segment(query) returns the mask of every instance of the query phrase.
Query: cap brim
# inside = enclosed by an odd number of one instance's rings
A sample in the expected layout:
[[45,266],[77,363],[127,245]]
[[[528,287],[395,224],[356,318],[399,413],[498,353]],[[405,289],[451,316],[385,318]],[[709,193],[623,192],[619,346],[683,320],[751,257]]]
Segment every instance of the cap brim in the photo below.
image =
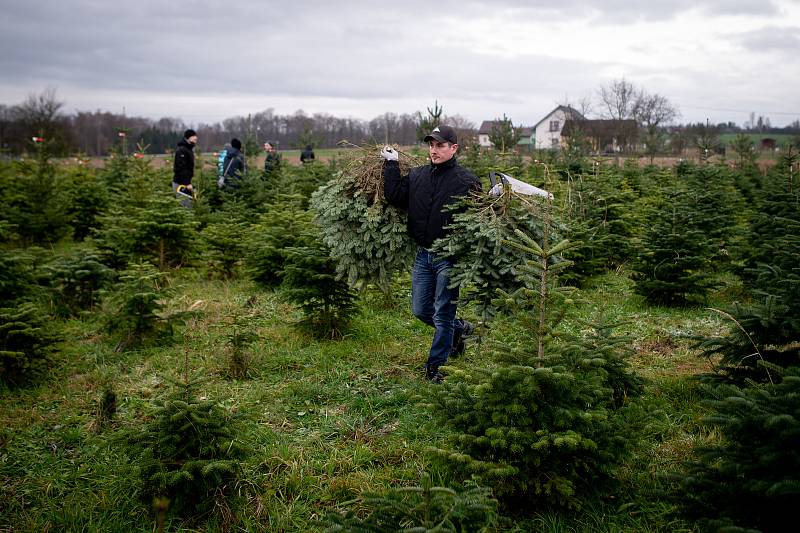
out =
[[431,134],[426,136],[423,140],[424,142],[428,142],[431,140],[435,140],[439,142],[450,142],[440,135],[436,134]]

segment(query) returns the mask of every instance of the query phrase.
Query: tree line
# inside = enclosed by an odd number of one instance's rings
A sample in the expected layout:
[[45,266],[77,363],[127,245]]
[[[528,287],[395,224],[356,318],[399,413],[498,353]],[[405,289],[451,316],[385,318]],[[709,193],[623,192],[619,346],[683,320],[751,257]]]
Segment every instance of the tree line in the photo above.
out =
[[[180,118],[166,117],[155,120],[143,117],[133,117],[105,111],[79,111],[71,115],[63,113],[64,102],[58,100],[55,90],[49,88],[38,94],[31,94],[22,104],[12,105],[0,104],[0,151],[5,155],[16,155],[32,152],[32,145],[39,140],[47,141],[51,153],[62,156],[78,153],[90,156],[103,156],[115,149],[135,150],[138,144],[149,153],[164,153],[173,149],[188,125]],[[233,137],[238,137],[249,147],[259,147],[265,142],[272,142],[282,149],[299,148],[310,144],[316,147],[333,147],[343,140],[358,143],[370,142],[381,143],[388,141],[409,145],[416,142],[420,114],[406,114],[385,113],[368,121],[354,118],[342,118],[323,113],[308,114],[301,110],[289,115],[276,114],[271,108],[251,115],[229,118],[214,124],[200,124],[194,128],[198,133],[200,150],[211,150],[221,147]]]
[[[22,103],[14,105],[0,104],[0,155],[13,156],[32,152],[32,147],[37,141],[46,140],[50,152],[57,156],[80,154],[88,156],[104,156],[116,149],[128,153],[138,149],[153,154],[170,152],[188,125],[178,117],[146,118],[101,111],[78,111],[71,115],[63,112],[65,102],[58,100],[55,88],[47,88],[39,94],[32,94]],[[396,114],[388,112],[369,120],[337,117],[326,113],[308,114],[301,109],[287,115],[276,114],[271,108],[253,114],[228,118],[220,122],[193,126],[199,136],[199,148],[204,151],[212,151],[221,147],[233,137],[241,138],[248,152],[258,151],[263,143],[271,142],[281,149],[301,148],[310,145],[319,148],[335,147],[342,139],[357,144],[380,144],[389,142],[408,146],[420,141],[434,122],[452,124],[467,142],[475,136],[476,126],[460,115],[445,115],[438,103],[424,112]],[[595,115],[615,125],[613,133],[616,142],[631,152],[635,146],[651,155],[668,150],[679,152],[696,138],[711,139],[705,144],[712,145],[713,137],[722,133],[756,132],[763,133],[800,133],[800,120],[784,128],[771,128],[769,118],[752,115],[742,128],[734,123],[674,125],[681,112],[666,98],[636,86],[623,78],[599,87],[594,103],[588,98],[565,105],[577,111],[579,131],[583,118]],[[520,128],[512,124],[511,119],[503,115],[498,131],[493,133],[496,146],[515,146]],[[569,144],[579,145],[580,138]]]

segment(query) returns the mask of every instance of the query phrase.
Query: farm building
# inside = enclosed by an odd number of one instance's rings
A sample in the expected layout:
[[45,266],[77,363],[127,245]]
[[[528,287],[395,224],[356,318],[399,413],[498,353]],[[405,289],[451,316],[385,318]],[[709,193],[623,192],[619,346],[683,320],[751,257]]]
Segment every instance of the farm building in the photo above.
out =
[[559,105],[550,112],[533,127],[533,135],[532,140],[533,148],[538,149],[559,149],[562,145],[562,131],[567,120],[583,120],[584,118],[582,114],[570,106]]
[[[562,146],[561,132],[567,120],[583,120],[584,118],[582,114],[570,106],[559,105],[542,118],[538,123],[531,128],[522,127],[522,135],[517,147],[528,151],[536,149],[558,149]],[[493,145],[489,139],[495,121],[483,121],[478,132],[478,144],[483,147],[489,147]]]

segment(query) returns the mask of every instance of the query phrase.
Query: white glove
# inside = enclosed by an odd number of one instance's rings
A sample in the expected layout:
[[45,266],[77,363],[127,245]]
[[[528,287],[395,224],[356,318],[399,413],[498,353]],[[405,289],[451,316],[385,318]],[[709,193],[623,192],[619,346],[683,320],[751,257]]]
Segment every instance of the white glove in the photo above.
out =
[[497,183],[489,190],[489,195],[493,197],[498,197],[502,195],[503,191],[503,187],[502,183]]
[[387,161],[398,161],[398,153],[390,146],[387,145],[381,150],[380,155]]

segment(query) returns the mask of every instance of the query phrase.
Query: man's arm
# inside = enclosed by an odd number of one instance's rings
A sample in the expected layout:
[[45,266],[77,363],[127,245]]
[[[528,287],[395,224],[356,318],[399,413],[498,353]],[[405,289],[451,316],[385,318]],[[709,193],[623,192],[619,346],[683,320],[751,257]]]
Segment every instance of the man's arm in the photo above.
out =
[[409,202],[408,176],[402,177],[398,159],[397,152],[387,145],[381,152],[381,156],[385,159],[383,167],[384,191],[384,196],[388,202],[398,208],[407,209]]

